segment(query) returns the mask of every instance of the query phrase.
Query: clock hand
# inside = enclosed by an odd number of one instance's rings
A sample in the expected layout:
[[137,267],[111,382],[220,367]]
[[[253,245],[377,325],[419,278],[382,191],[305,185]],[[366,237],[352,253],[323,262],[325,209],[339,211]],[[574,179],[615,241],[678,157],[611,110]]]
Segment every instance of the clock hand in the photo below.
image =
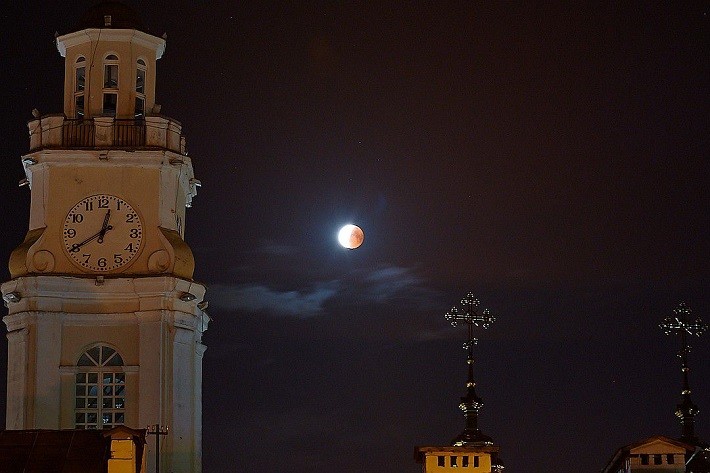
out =
[[103,237],[107,231],[113,229],[113,227],[107,224],[110,218],[110,209],[109,209],[104,219],[101,230],[92,236],[79,243],[73,244],[69,251],[72,252],[77,252],[81,247],[97,238],[99,243],[103,243]]
[[114,227],[110,225],[109,225],[99,233],[101,234],[99,237],[97,241],[99,243],[103,243],[103,239],[105,235],[108,231],[113,229]]
[[73,244],[69,250],[70,252],[74,252],[78,251],[81,247],[97,238],[102,235],[103,230],[101,230],[101,231],[79,243]]
[[108,224],[110,217],[110,209],[108,209],[103,222],[102,228],[99,233],[100,233],[97,242],[101,244],[107,231],[113,228],[112,226],[108,225]]

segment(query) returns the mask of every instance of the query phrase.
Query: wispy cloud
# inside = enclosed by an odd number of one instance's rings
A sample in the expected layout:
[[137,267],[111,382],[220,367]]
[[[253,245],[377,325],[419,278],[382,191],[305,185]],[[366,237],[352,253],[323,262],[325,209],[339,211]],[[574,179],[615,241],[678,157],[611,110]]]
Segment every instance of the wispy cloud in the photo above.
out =
[[426,286],[426,281],[410,268],[395,266],[389,266],[367,271],[356,271],[343,275],[341,279],[325,281],[301,281],[302,287],[280,290],[263,283],[234,285],[218,284],[209,286],[209,296],[214,308],[263,313],[274,316],[291,316],[303,319],[332,312],[337,313],[344,308],[363,308],[370,307],[372,311],[396,302],[399,308],[405,307],[415,311],[427,310],[440,305],[440,293]]
[[244,310],[252,312],[265,311],[275,315],[300,317],[305,318],[320,314],[323,310],[323,304],[337,293],[338,283],[333,281],[331,282],[316,284],[310,291],[278,291],[262,285],[240,285],[236,286],[220,285],[210,286],[210,294],[215,306],[227,309]]
[[372,271],[365,279],[366,287],[366,293],[374,303],[384,303],[395,298],[405,297],[413,291],[421,288],[423,283],[423,279],[415,275],[411,269],[394,266]]

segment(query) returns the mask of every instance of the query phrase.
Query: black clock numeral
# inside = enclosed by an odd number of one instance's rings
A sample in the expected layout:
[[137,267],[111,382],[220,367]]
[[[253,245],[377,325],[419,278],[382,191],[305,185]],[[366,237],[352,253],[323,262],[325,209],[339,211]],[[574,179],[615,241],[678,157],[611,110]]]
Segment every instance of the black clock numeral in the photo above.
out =
[[130,237],[135,239],[139,237],[139,231],[137,228],[133,228],[131,229],[130,230],[130,234],[129,232]]
[[123,259],[122,254],[114,254],[114,264],[115,264],[119,265],[123,263]]
[[128,213],[126,216],[126,223],[134,223],[137,216],[135,213]]
[[116,202],[116,210],[119,211],[121,210],[121,207],[124,201],[118,200]]
[[97,262],[98,267],[103,268],[105,268],[107,265],[107,259],[102,257],[103,258],[99,258]]
[[129,243],[126,248],[123,249],[126,251],[128,251],[132,253],[135,251],[133,245],[133,243]]
[[73,238],[76,236],[76,230],[72,228],[69,228],[65,230],[66,237]]
[[88,211],[93,211],[93,201],[86,201],[85,204],[85,210]]
[[[83,257],[85,258],[83,262],[83,263],[88,264],[91,256],[91,254],[82,254],[82,258]],[[78,248],[77,249],[78,251]]]
[[83,220],[83,214],[72,214],[72,223],[81,223]]
[[109,208],[109,199],[107,198],[99,198],[98,203],[98,208]]

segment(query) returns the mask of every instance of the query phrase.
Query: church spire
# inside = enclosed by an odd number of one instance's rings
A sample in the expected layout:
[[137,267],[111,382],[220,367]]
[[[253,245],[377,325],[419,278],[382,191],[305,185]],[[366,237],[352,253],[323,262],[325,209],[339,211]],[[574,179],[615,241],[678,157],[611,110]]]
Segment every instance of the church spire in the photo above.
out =
[[680,419],[682,427],[681,440],[691,444],[696,444],[698,440],[694,431],[694,418],[699,412],[699,407],[692,402],[688,374],[690,370],[688,364],[688,355],[690,348],[687,335],[699,337],[707,329],[707,325],[698,317],[693,321],[691,317],[691,309],[682,301],[673,311],[673,315],[667,316],[660,325],[667,335],[680,334],[681,338],[681,348],[677,355],[681,359],[682,381],[681,401],[676,407],[675,415]]
[[480,327],[486,329],[495,321],[495,317],[491,315],[488,309],[478,312],[479,300],[474,297],[472,293],[468,293],[465,298],[461,300],[461,308],[453,307],[445,316],[453,326],[463,323],[467,324],[468,338],[464,346],[467,350],[468,377],[466,384],[467,391],[465,396],[461,397],[460,408],[464,413],[466,421],[464,430],[451,441],[454,446],[486,445],[493,445],[492,438],[482,433],[478,426],[478,413],[483,404],[482,398],[478,396],[475,390],[475,384],[473,373],[473,348],[477,343],[477,339],[473,337],[473,327]]

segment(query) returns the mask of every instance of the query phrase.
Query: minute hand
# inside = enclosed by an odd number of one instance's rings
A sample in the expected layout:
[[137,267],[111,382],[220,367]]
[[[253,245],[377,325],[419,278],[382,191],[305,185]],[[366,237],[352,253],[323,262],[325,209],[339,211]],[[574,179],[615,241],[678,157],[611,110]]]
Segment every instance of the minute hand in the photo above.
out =
[[92,236],[79,243],[73,244],[69,251],[72,252],[77,252],[81,247],[97,238],[99,243],[103,243],[103,237],[107,231],[113,229],[112,225],[107,225],[110,218],[110,209],[109,209],[104,219],[101,230]]
[[81,247],[99,237],[104,233],[105,233],[104,229],[103,229],[99,231],[99,232],[92,236],[79,243],[73,244],[69,250],[70,252],[74,252],[78,251]]

